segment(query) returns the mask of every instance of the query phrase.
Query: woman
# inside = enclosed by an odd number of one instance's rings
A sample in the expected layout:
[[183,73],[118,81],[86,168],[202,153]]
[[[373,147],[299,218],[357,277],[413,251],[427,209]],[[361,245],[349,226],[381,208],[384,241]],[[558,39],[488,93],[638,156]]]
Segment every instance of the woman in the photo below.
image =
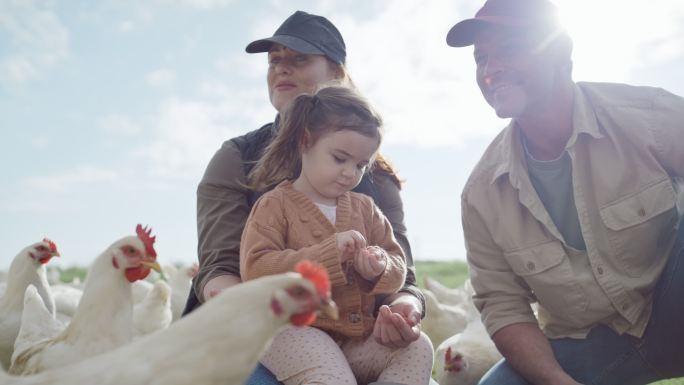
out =
[[[277,132],[279,120],[277,116],[275,121],[245,135],[226,141],[211,160],[198,187],[197,217],[200,270],[194,281],[186,309],[187,313],[224,289],[240,282],[239,259],[240,238],[251,207],[261,194],[246,188],[247,182],[246,176]],[[271,103],[279,113],[301,93],[312,93],[321,85],[334,81],[352,85],[345,67],[346,49],[342,36],[334,25],[324,17],[297,11],[283,22],[272,37],[255,41],[245,47],[248,53],[268,52],[268,66],[267,83]],[[389,165],[380,158],[374,172],[365,176],[355,191],[371,196],[392,225],[395,237],[404,250],[409,269],[404,287],[397,293],[381,300],[373,333],[378,342],[389,347],[405,347],[420,337],[419,321],[424,313],[424,298],[415,285],[415,272],[404,225],[399,181]],[[252,383],[274,383],[258,376],[269,373],[260,366],[252,379]]]

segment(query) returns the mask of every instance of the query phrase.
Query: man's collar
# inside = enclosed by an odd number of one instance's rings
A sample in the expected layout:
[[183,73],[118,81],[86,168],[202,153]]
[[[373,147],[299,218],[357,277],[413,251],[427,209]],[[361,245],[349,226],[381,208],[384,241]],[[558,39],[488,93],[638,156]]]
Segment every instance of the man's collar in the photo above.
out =
[[[504,131],[500,146],[500,162],[492,177],[490,183],[494,183],[498,178],[505,174],[509,174],[512,184],[516,187],[519,173],[525,172],[523,158],[523,151],[521,139],[522,132],[515,119],[512,119]],[[578,85],[574,83],[573,88],[574,92],[573,111],[572,115],[573,123],[573,131],[565,147],[567,149],[575,145],[577,138],[580,134],[586,134],[598,139],[603,137],[599,127],[598,121],[593,107]]]

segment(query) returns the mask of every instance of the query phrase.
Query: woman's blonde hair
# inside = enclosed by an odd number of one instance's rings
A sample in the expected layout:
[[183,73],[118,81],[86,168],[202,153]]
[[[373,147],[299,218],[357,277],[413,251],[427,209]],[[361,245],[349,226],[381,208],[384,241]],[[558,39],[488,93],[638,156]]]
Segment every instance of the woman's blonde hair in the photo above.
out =
[[350,87],[336,86],[328,86],[320,89],[312,95],[306,94],[299,95],[281,115],[281,123],[276,137],[266,148],[264,154],[248,176],[248,186],[257,191],[266,190],[286,179],[295,179],[301,171],[301,153],[305,145],[312,146],[323,134],[345,130],[350,130],[381,141],[382,118],[358,92]]

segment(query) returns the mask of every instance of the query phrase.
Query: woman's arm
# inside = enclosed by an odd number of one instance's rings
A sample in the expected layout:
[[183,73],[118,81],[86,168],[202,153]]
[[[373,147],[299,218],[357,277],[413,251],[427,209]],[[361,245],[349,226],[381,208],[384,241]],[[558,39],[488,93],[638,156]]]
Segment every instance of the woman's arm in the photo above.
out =
[[[374,189],[373,196],[375,203],[391,224],[394,236],[397,242],[401,247],[404,253],[407,270],[404,286],[398,291],[415,297],[419,303],[419,310],[421,318],[425,316],[425,298],[423,294],[417,286],[415,271],[411,248],[407,236],[407,229],[404,223],[404,218],[403,203],[400,194],[400,188],[391,177],[381,170],[372,173]],[[383,297],[378,304],[391,304],[397,296],[390,298]]]
[[212,158],[198,187],[197,194],[197,213],[198,251],[200,266],[199,272],[193,283],[193,289],[200,302],[204,302],[209,291],[226,287],[240,282],[239,257],[240,239],[244,225],[250,210],[247,200],[247,190],[244,186],[246,180],[240,151],[232,141],[226,141]]

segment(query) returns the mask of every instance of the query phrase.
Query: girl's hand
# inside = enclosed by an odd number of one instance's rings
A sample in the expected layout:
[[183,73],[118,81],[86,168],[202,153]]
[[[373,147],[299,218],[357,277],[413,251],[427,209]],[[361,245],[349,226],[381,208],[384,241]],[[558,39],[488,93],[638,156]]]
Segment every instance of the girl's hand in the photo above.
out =
[[337,246],[342,255],[342,262],[349,260],[353,260],[359,253],[362,250],[366,247],[366,241],[362,234],[355,230],[350,230],[336,234]]
[[372,281],[383,273],[387,264],[387,254],[385,250],[377,246],[371,246],[361,250],[361,251],[357,253],[354,259],[354,268],[364,279]]

